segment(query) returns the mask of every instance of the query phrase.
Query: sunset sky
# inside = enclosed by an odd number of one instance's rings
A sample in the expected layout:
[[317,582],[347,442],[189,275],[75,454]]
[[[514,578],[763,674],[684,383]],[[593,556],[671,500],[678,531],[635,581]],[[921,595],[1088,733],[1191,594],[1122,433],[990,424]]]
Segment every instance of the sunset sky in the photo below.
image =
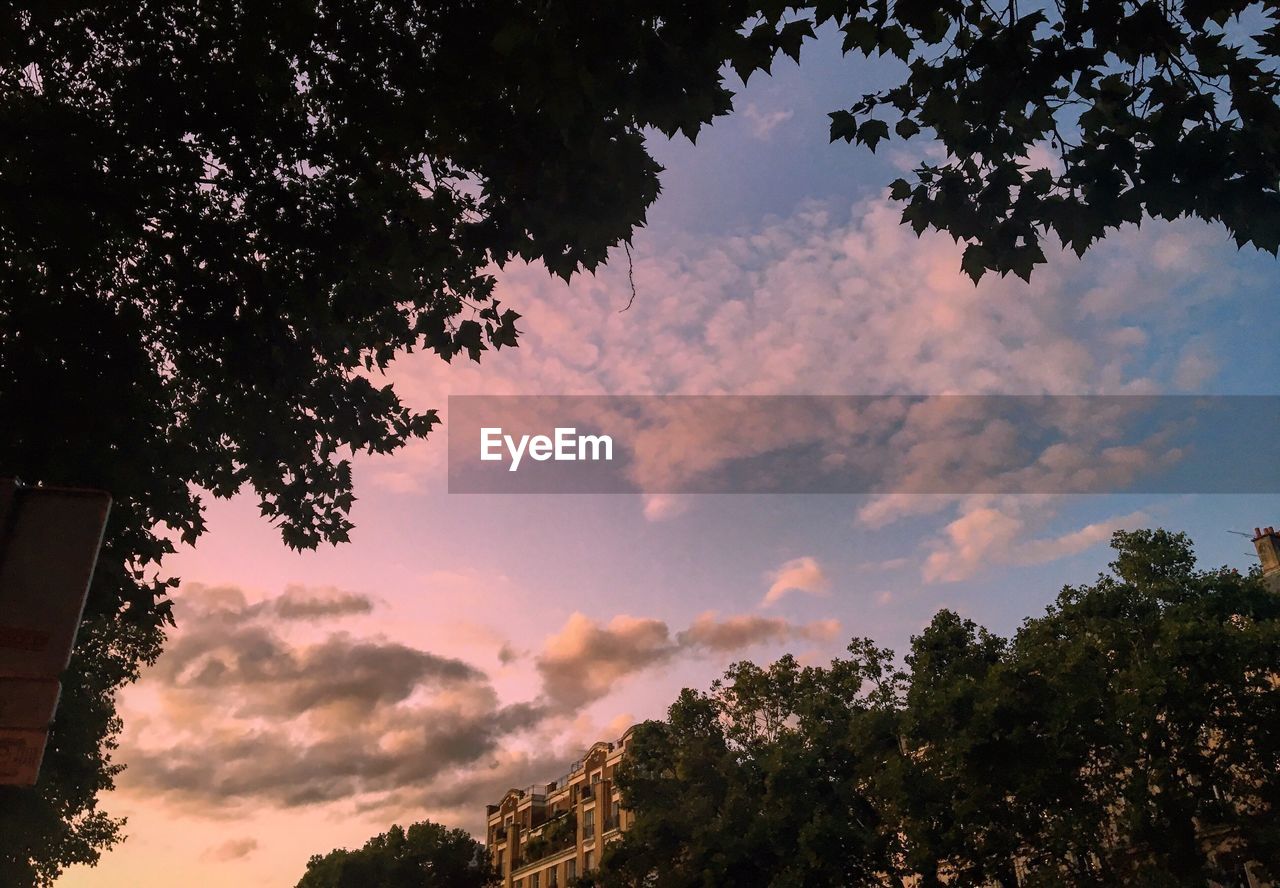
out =
[[[1280,521],[1280,497],[1209,495],[800,496],[450,495],[445,490],[446,427],[390,457],[357,459],[353,543],[301,555],[287,550],[248,496],[208,504],[209,534],[166,566],[182,579],[167,653],[121,701],[126,726],[117,760],[129,765],[104,808],[129,818],[127,841],[94,868],[71,867],[58,887],[293,886],[309,857],[424,817],[475,830],[506,788],[554,779],[588,744],[662,712],[683,686],[704,687],[732,661],[791,652],[813,663],[841,654],[850,637],[868,636],[897,650],[943,606],[1005,634],[1049,603],[1063,584],[1089,582],[1109,561],[1106,543],[1114,528],[1158,525],[1190,532],[1203,562],[1249,567],[1249,541],[1229,533]],[[827,114],[876,87],[876,67],[840,60],[838,39],[809,45],[803,70],[786,61],[738,93],[737,111],[691,144],[654,137],[653,151],[666,168],[664,191],[634,245],[634,305],[621,250],[608,268],[565,285],[538,268],[509,267],[500,277],[499,298],[522,314],[522,346],[451,366],[426,353],[401,358],[389,375],[411,405],[444,408],[449,394],[1280,394],[1280,267],[1272,256],[1236,248],[1222,230],[1201,223],[1149,224],[1113,235],[1082,259],[1054,254],[1029,284],[989,277],[976,287],[960,273],[960,250],[944,234],[915,238],[886,197],[886,184],[930,150],[924,141],[883,145],[878,154],[827,141]]]

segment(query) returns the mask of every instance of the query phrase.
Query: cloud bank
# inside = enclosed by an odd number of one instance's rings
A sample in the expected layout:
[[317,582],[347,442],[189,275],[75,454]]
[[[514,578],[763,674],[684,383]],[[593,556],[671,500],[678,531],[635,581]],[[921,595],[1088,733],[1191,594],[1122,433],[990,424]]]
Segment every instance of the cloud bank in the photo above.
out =
[[[533,700],[503,702],[486,672],[467,662],[359,631],[354,621],[374,607],[370,599],[348,592],[289,587],[280,595],[251,603],[241,589],[187,584],[178,597],[181,621],[161,659],[139,685],[153,700],[123,749],[130,788],[206,814],[230,816],[244,806],[286,808],[343,802],[363,811],[397,805],[474,811],[528,775],[564,765],[556,755],[533,755],[525,748],[531,737],[552,737],[579,718],[581,708],[609,696],[623,680],[682,658],[732,653],[766,643],[831,640],[840,630],[835,620],[796,625],[780,617],[701,615],[680,631],[658,619],[619,615],[602,624],[575,612],[530,659],[542,689]],[[241,842],[219,846],[206,852],[223,861],[247,855],[254,849]]]

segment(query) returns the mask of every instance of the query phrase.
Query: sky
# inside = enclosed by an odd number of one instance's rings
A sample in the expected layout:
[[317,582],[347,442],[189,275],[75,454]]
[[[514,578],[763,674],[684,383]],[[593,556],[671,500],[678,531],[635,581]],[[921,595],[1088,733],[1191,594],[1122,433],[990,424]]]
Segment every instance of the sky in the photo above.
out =
[[[183,886],[293,886],[312,854],[358,845],[391,825],[427,818],[476,831],[506,789],[554,779],[594,740],[614,738],[633,722],[661,716],[683,686],[704,688],[734,660],[766,662],[787,651],[816,664],[841,654],[852,637],[869,637],[899,651],[944,606],[1005,635],[1049,604],[1064,584],[1088,583],[1106,568],[1112,530],[1156,525],[1189,532],[1204,563],[1248,568],[1254,561],[1245,531],[1280,520],[1280,497],[1272,495],[460,495],[446,492],[446,428],[390,456],[356,460],[352,543],[301,554],[287,550],[247,496],[208,503],[208,534],[165,564],[183,582],[174,595],[177,626],[160,661],[120,698],[125,725],[117,758],[128,766],[102,807],[128,819],[128,840],[93,867],[71,867],[58,888]],[[795,66],[786,60],[739,91],[736,113],[700,135],[697,145],[653,137],[665,188],[633,246],[634,305],[624,257],[567,285],[535,267],[510,267],[500,276],[499,299],[523,314],[521,347],[449,366],[427,353],[400,358],[388,373],[403,398],[418,409],[445,408],[449,394],[665,395],[1104,394],[1280,394],[1280,266],[1272,256],[1237,249],[1222,229],[1198,222],[1149,223],[1117,232],[1083,258],[1054,253],[1029,284],[987,276],[976,288],[960,271],[960,250],[944,235],[913,236],[887,197],[887,183],[934,150],[926,143],[883,146],[878,154],[827,140],[827,116],[891,75],[890,64],[845,63],[827,34]]]

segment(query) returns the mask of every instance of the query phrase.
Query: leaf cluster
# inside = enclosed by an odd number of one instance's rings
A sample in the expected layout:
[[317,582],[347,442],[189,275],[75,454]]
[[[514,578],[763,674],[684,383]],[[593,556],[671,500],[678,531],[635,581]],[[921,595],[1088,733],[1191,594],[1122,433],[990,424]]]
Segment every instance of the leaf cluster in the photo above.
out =
[[830,114],[830,138],[875,148],[886,139],[933,135],[947,152],[945,162],[918,166],[911,177],[893,181],[890,195],[905,204],[902,219],[917,231],[941,230],[966,244],[962,269],[976,281],[989,271],[1029,278],[1034,266],[1045,261],[1043,237],[1050,234],[1078,254],[1123,224],[1188,216],[1222,224],[1236,241],[1276,254],[1280,240],[1280,4],[1211,0],[1102,2],[1066,0],[1026,7],[1015,0],[993,3],[982,0],[813,0],[795,6],[789,33],[811,33],[813,27],[832,21],[842,34],[844,52],[894,56],[904,66],[901,81]]

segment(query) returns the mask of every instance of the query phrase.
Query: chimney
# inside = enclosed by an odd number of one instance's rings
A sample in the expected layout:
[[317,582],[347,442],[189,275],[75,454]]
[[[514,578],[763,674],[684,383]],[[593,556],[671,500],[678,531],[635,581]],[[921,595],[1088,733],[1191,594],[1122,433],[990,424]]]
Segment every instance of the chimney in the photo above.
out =
[[1273,527],[1269,526],[1265,528],[1255,528],[1254,544],[1262,565],[1264,582],[1271,591],[1280,594],[1280,534]]

